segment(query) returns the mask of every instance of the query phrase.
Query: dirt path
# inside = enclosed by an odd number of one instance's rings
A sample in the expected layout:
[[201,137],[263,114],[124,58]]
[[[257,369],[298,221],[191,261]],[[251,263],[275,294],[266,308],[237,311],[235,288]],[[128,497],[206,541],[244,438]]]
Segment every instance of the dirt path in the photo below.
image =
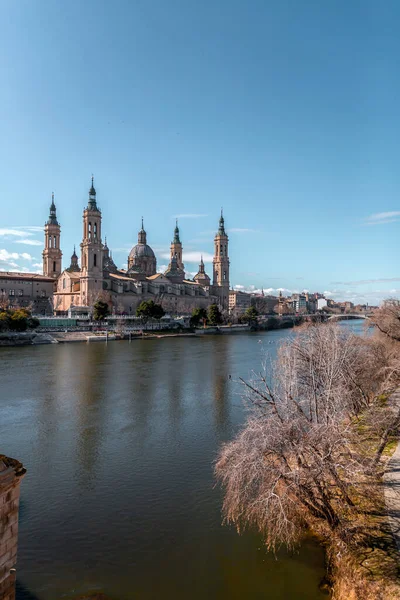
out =
[[[388,519],[394,535],[399,550],[400,552],[400,444],[399,442],[394,453],[387,464],[385,473],[383,478],[384,488],[384,492],[388,515]],[[399,397],[395,399],[400,403],[400,392],[396,392],[394,395]]]

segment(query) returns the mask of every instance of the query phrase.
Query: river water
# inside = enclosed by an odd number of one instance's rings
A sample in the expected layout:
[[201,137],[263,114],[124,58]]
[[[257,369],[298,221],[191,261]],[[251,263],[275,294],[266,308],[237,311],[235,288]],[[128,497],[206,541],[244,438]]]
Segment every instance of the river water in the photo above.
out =
[[221,493],[213,479],[213,462],[221,442],[231,439],[246,417],[237,377],[249,377],[252,369],[260,369],[264,351],[274,355],[280,342],[292,333],[287,331],[194,338],[176,338],[90,344],[62,344],[49,346],[0,349],[0,451],[21,460],[28,470],[21,486],[20,528],[18,566],[19,598],[58,600],[97,590],[119,600],[182,599],[223,599],[316,600],[323,597],[317,586],[324,574],[324,554],[314,541],[305,542],[298,553],[279,552],[277,558],[266,552],[259,535],[251,531],[239,536],[233,528],[221,524]]

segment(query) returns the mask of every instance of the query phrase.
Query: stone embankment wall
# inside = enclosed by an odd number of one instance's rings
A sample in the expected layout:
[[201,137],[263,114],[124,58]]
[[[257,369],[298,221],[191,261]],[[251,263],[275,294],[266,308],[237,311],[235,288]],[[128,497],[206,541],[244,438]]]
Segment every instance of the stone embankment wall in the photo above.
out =
[[23,477],[26,472],[21,463],[13,459],[0,454],[0,600],[14,600],[15,596],[15,568],[17,557],[18,533],[18,520],[20,489],[20,484]]
[[44,344],[55,343],[55,341],[50,335],[41,333],[31,332],[8,332],[6,333],[0,333],[0,346],[16,346],[35,345]]

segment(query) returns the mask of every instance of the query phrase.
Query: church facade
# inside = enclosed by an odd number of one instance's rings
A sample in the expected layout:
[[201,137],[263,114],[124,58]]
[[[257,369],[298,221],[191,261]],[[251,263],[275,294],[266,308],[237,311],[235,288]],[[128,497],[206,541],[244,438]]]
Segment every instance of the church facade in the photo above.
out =
[[151,299],[161,304],[166,312],[175,315],[190,314],[195,307],[206,307],[216,302],[224,312],[229,310],[229,266],[228,237],[225,230],[224,218],[221,211],[218,229],[214,239],[213,275],[212,281],[205,271],[205,267],[202,258],[199,267],[199,272],[190,280],[185,275],[183,249],[177,222],[170,248],[170,262],[164,273],[157,272],[157,261],[154,252],[147,242],[147,235],[143,223],[138,234],[138,241],[129,253],[126,269],[119,269],[116,265],[106,241],[102,239],[102,215],[97,203],[96,192],[92,178],[87,207],[83,210],[83,233],[80,248],[80,263],[74,247],[69,268],[62,270],[61,229],[58,220],[53,196],[48,220],[45,225],[45,247],[43,253],[43,272],[46,277],[53,279],[55,288],[53,303],[55,314],[64,314],[70,311],[90,310],[94,303],[99,299],[107,301],[115,313],[134,315],[137,307],[142,301]]

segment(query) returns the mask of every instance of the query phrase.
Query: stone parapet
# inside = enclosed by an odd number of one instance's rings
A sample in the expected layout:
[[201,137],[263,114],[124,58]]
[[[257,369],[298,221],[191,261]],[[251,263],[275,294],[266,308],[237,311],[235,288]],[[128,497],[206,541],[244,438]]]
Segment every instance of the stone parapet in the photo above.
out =
[[0,455],[0,598],[3,600],[14,600],[15,594],[15,568],[17,557],[18,535],[18,520],[20,489],[20,483],[26,471],[22,464],[18,461],[4,455]]

